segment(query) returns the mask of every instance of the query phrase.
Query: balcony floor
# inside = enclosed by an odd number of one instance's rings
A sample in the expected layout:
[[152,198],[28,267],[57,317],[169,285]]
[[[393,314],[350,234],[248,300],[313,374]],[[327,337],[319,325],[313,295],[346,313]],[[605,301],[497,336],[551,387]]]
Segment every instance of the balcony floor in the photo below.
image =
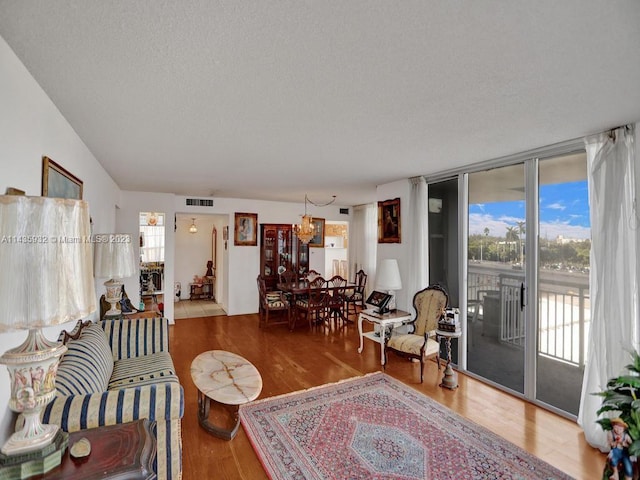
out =
[[[501,343],[498,338],[483,335],[482,321],[477,321],[472,325],[473,330],[471,335],[473,343],[468,350],[467,359],[469,371],[475,374],[518,392],[523,392],[524,352],[523,348]],[[538,381],[536,390],[538,400],[542,401],[577,417],[580,399],[582,381],[584,370],[574,365],[538,354],[538,362],[537,369]]]

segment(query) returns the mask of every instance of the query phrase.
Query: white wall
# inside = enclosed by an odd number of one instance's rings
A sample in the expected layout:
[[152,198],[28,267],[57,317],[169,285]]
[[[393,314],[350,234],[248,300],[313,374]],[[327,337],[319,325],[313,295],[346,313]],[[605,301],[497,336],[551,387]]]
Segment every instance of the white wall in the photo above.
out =
[[[213,240],[212,235],[213,227],[216,227],[217,249],[214,294],[216,301],[224,307],[224,303],[222,295],[225,275],[224,256],[224,242],[222,236],[224,226],[228,224],[228,215],[221,215],[199,214],[189,215],[177,214],[176,227],[175,259],[176,263],[175,270],[175,282],[180,282],[182,287],[181,298],[186,300],[190,299],[190,289],[189,285],[193,280],[194,275],[205,276],[207,263],[212,257],[212,248]],[[194,233],[188,232],[192,222],[192,217],[196,218],[195,222],[198,231]]]
[[[393,258],[397,259],[403,285],[403,289],[396,292],[396,300],[397,308],[407,311],[411,311],[411,304],[414,292],[409,292],[407,288],[408,268],[411,261],[409,257],[408,244],[408,240],[411,234],[411,226],[408,220],[410,189],[410,185],[408,180],[404,179],[386,184],[377,187],[377,201],[383,201],[398,198],[400,198],[400,235],[401,243],[381,243],[377,245],[377,269],[381,260],[386,259]],[[376,289],[375,279],[367,279],[371,282],[371,290]]]
[[[36,196],[41,195],[42,156],[46,155],[81,179],[84,187],[84,199],[89,202],[94,233],[112,232],[115,224],[116,206],[119,202],[119,191],[118,187],[79,138],[58,110],[0,36],[0,130],[0,193],[4,193],[7,187],[14,187],[25,191],[27,195]],[[14,415],[8,408],[10,389],[8,373],[5,367],[0,366],[0,444],[4,443],[13,430]],[[26,338],[26,331],[0,334],[0,353],[17,346]],[[55,339],[61,330],[73,325],[67,324],[45,329],[44,334],[50,339]],[[97,281],[98,289],[103,290],[102,282]],[[97,313],[92,316],[97,319]]]

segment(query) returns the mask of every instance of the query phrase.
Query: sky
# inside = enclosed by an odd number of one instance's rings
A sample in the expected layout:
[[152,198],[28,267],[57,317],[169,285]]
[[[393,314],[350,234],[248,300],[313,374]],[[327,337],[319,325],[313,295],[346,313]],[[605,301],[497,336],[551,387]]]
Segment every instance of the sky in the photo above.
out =
[[[540,186],[540,207],[539,212],[540,222],[539,233],[541,238],[554,240],[561,234],[564,238],[577,239],[590,239],[590,224],[588,200],[588,188],[586,180],[580,181]],[[484,229],[488,227],[490,236],[504,237],[508,227],[517,227],[517,223],[525,220],[525,201],[520,201],[474,204],[469,206],[469,234],[484,234]]]

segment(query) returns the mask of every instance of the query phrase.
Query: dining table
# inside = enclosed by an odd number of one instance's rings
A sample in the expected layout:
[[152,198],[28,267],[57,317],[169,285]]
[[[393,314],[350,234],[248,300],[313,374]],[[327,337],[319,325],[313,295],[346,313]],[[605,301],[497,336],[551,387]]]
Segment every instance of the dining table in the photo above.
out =
[[[277,283],[276,288],[283,292],[291,295],[291,305],[296,305],[297,296],[306,294],[309,290],[309,281],[305,279],[286,283]],[[345,291],[352,290],[358,286],[352,282],[347,282],[346,285],[337,287],[329,285],[325,282],[321,287],[313,287],[316,288],[325,289],[332,291],[344,289]],[[344,307],[340,311],[340,317],[346,322],[352,322],[345,314]]]

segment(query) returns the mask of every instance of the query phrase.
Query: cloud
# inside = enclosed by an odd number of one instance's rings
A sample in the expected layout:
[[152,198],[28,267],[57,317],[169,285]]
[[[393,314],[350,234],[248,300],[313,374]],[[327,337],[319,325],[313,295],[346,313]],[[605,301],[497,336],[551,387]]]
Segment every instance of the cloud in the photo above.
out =
[[[504,237],[506,234],[507,228],[515,226],[517,221],[522,221],[523,219],[515,217],[505,217],[496,218],[487,214],[473,213],[469,215],[469,235],[479,234],[484,235],[484,228],[489,228],[489,236]],[[541,238],[546,238],[552,240],[561,235],[566,238],[579,239],[589,239],[591,236],[591,231],[589,227],[576,225],[572,225],[567,221],[557,221],[541,222],[539,228],[539,234]]]
[[553,203],[546,206],[546,208],[558,210],[565,210],[566,208],[566,206],[559,202],[555,202],[557,203]]

